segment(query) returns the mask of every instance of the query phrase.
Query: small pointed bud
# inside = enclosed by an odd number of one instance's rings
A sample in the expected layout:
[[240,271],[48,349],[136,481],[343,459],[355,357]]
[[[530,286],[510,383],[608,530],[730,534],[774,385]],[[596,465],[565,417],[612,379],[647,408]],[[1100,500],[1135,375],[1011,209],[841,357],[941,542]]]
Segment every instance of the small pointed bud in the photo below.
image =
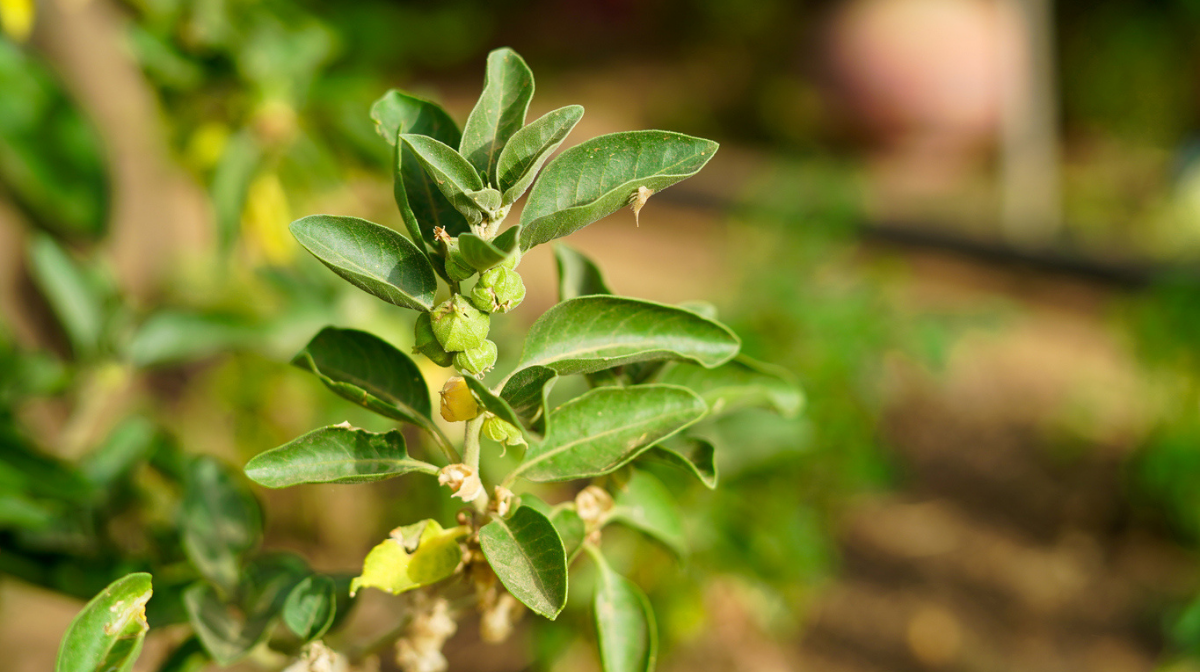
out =
[[635,216],[635,222],[640,228],[640,221],[639,217],[640,211],[644,206],[648,200],[655,192],[651,189],[644,186],[639,186],[636,193],[631,195],[629,204]]
[[463,378],[456,376],[448,379],[440,393],[441,401],[441,416],[448,422],[457,422],[469,420],[478,416],[480,410],[474,397]]

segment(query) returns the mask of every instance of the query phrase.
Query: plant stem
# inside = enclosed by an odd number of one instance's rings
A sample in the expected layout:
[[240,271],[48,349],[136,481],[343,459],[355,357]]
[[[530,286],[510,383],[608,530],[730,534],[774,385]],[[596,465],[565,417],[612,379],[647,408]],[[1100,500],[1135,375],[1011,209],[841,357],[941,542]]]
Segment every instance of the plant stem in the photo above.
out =
[[483,413],[466,422],[464,437],[464,460],[466,465],[471,468],[473,472],[478,473],[480,456],[480,435],[484,418]]

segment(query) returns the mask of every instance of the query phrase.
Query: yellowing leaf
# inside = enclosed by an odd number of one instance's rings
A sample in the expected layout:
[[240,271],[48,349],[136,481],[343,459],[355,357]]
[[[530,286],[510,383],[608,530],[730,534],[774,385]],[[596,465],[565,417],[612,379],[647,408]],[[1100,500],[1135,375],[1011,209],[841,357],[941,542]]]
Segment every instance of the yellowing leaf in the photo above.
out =
[[[470,532],[466,525],[445,530],[435,520],[427,520],[417,524],[399,528],[393,532],[393,536],[373,548],[364,560],[363,573],[351,581],[350,592],[352,596],[362,587],[371,587],[393,594],[397,594],[439,581],[452,575],[459,564],[462,556],[457,540]],[[419,530],[419,539],[413,551],[405,547],[412,547],[412,533]]]

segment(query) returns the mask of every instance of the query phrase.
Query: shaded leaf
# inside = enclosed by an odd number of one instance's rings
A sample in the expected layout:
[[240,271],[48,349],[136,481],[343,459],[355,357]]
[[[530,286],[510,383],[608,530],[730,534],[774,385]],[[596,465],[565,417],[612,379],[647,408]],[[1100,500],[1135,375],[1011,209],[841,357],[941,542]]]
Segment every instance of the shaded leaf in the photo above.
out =
[[510,204],[519,199],[533,181],[542,165],[562,143],[584,114],[583,106],[571,105],[550,112],[517,131],[505,145],[498,158],[496,186],[503,192],[503,204]]
[[350,584],[350,594],[354,596],[360,588],[369,587],[396,594],[440,581],[452,575],[463,558],[458,539],[470,533],[470,528],[462,526],[444,530],[437,521],[430,519],[394,530],[391,536],[373,548],[364,560],[362,575],[353,579]]
[[392,146],[396,145],[398,134],[402,133],[428,136],[452,147],[459,146],[461,134],[456,123],[440,105],[397,90],[391,89],[371,105],[370,118],[374,121],[377,133]]
[[533,324],[527,336],[518,370],[533,366],[545,366],[562,375],[593,372],[635,362],[665,359],[692,361],[705,367],[719,366],[736,355],[740,346],[739,338],[724,325],[701,317],[687,310],[643,300],[610,296],[583,296],[559,303],[546,312]]
[[508,229],[490,241],[485,240],[473,234],[463,234],[458,237],[459,249],[467,263],[480,272],[485,271],[500,264],[511,256],[516,249],[520,226],[515,226]]
[[148,627],[145,616],[145,606],[152,594],[151,575],[147,573],[133,573],[115,581],[94,597],[72,621],[61,642],[54,672],[126,672],[132,668],[140,653]]
[[803,404],[803,395],[793,375],[787,370],[762,363],[743,355],[719,367],[708,369],[685,363],[677,363],[668,368],[660,378],[660,382],[684,386],[698,393],[709,405],[714,414],[747,407],[761,407],[773,410],[786,417],[796,416]]
[[239,582],[243,558],[260,543],[262,532],[261,513],[258,502],[250,492],[230,474],[224,466],[214,458],[201,455],[192,461],[187,472],[182,507],[181,522],[183,547],[188,557],[203,576],[230,594],[234,593]]
[[435,475],[439,472],[436,466],[409,457],[402,433],[396,429],[380,434],[345,426],[332,426],[315,430],[288,443],[255,456],[245,466],[246,475],[259,484],[272,488],[279,488],[308,483],[360,483],[378,481],[413,472]]
[[646,458],[664,461],[691,472],[709,489],[714,489],[718,481],[718,472],[715,456],[715,448],[712,442],[705,439],[687,436],[681,437],[677,436],[657,445],[646,454]]
[[426,311],[432,309],[437,286],[434,272],[423,252],[404,236],[386,227],[358,218],[327,215],[312,215],[295,221],[288,228],[306,249],[337,274],[355,286],[383,300],[398,306]]
[[105,318],[103,297],[95,283],[73,259],[49,236],[40,233],[29,242],[28,257],[32,277],[62,326],[77,357],[87,357],[95,354],[102,338]]
[[[484,383],[468,375],[464,380],[479,401],[481,406],[501,419],[519,428],[525,427],[521,419],[507,402],[501,397],[495,396]],[[526,433],[535,439],[540,438],[540,434],[533,434],[526,429]]]
[[546,440],[529,446],[522,463],[513,473],[534,481],[561,481],[602,475],[618,469],[648,447],[668,437],[703,417],[707,410],[702,400],[688,389],[674,386],[647,385],[627,388],[605,387],[594,389],[560,406],[548,416]]
[[686,550],[682,520],[677,505],[667,488],[655,476],[643,471],[633,470],[631,477],[614,494],[614,507],[609,513],[609,519],[629,525],[660,541],[680,557],[685,556]]
[[189,616],[189,622],[207,651],[220,666],[228,666],[244,657],[261,641],[267,636],[268,620],[260,618],[246,619],[235,606],[223,602],[212,585],[198,582],[186,590],[183,596],[184,604]]
[[551,620],[555,619],[565,605],[567,596],[567,561],[563,543],[551,521],[543,514],[528,506],[520,506],[509,519],[495,518],[479,530],[479,538],[484,555],[502,583],[509,592],[533,611]]
[[532,428],[537,420],[543,419],[548,395],[558,377],[554,370],[543,366],[531,366],[516,371],[506,380],[501,392],[501,398],[507,402],[521,419],[524,427]]
[[597,552],[592,555],[597,560],[598,578],[593,604],[598,646],[603,672],[651,672],[655,667],[657,655],[657,631],[652,609],[647,597],[635,584],[612,570]]
[[575,249],[562,244],[555,244],[554,251],[559,281],[558,285],[559,301],[561,302],[581,296],[594,295],[609,295],[614,294],[607,285],[599,268],[593,261]]
[[155,447],[156,431],[153,423],[141,417],[133,416],[123,420],[112,430],[103,443],[84,457],[79,464],[79,472],[90,482],[102,491],[146,461]]
[[548,517],[558,532],[568,558],[568,562],[581,550],[585,535],[585,524],[575,510],[573,504],[568,503],[555,506]]
[[285,625],[304,642],[320,638],[332,625],[336,610],[335,584],[331,578],[321,575],[313,575],[303,580],[290,591],[283,607],[282,615]]
[[177,646],[158,668],[156,672],[199,672],[210,662],[210,658],[198,637],[193,635]]
[[377,336],[363,331],[327,327],[321,330],[292,361],[293,365],[316,374],[328,388],[344,398],[386,417],[412,423],[424,427],[429,424],[432,408],[428,387],[417,364],[408,356]]
[[483,90],[464,127],[459,151],[475,168],[483,179],[493,185],[498,185],[497,167],[501,153],[510,138],[524,126],[528,108],[534,92],[534,77],[522,58],[509,48],[502,48],[489,52]]
[[533,187],[522,214],[521,250],[565,236],[630,204],[642,186],[656,193],[698,172],[716,152],[718,145],[712,141],[671,132],[649,130],[616,133],[593,138],[565,151],[547,165]]

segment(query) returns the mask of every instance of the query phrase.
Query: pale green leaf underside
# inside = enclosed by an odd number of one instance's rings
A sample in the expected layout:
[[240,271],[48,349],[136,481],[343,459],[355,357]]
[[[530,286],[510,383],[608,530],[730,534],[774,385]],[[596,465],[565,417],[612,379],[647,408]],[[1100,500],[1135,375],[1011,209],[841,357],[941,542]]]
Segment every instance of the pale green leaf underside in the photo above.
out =
[[718,471],[715,456],[715,446],[710,441],[695,437],[685,436],[681,437],[677,436],[659,444],[645,454],[644,459],[665,462],[693,473],[707,488],[714,489],[718,481]]
[[351,284],[383,300],[398,306],[424,311],[432,309],[437,286],[434,272],[423,252],[404,236],[388,228],[359,218],[327,215],[310,215],[292,223],[289,228],[298,241],[321,262]]
[[641,531],[664,544],[680,557],[686,555],[686,547],[681,516],[677,505],[667,488],[654,476],[643,471],[634,470],[630,478],[614,494],[614,507],[610,513],[610,520],[623,523]]
[[714,413],[727,412],[738,408],[759,407],[771,409],[786,417],[794,417],[803,405],[803,395],[794,377],[789,371],[757,361],[743,355],[715,369],[708,369],[685,363],[678,363],[667,369],[660,378],[661,382],[685,386],[699,394],[707,402]]
[[145,617],[145,606],[152,594],[151,575],[146,573],[133,573],[115,581],[93,598],[71,622],[61,642],[54,672],[125,672],[132,668],[140,653],[148,627]]
[[311,483],[358,483],[378,481],[413,472],[437,475],[438,467],[408,456],[403,435],[396,429],[381,434],[343,426],[331,426],[312,431],[288,443],[260,454],[250,460],[245,467],[247,476],[261,485],[272,488],[278,488]]
[[593,372],[635,362],[662,359],[690,361],[709,368],[722,364],[735,356],[740,348],[740,341],[734,333],[723,325],[680,308],[637,299],[611,296],[583,296],[559,303],[542,315],[531,328],[526,340],[518,370],[536,366],[545,366],[562,375]]
[[565,236],[628,205],[642,186],[656,193],[698,172],[717,151],[718,143],[673,132],[649,130],[617,133],[596,137],[566,150],[546,166],[533,187],[522,214],[521,250]]
[[479,530],[479,536],[482,549],[489,563],[507,590],[534,612],[553,620],[565,606],[567,595],[567,564],[564,546],[553,524],[545,515],[528,506],[520,506],[509,519],[496,518]]
[[480,175],[492,185],[497,185],[497,165],[502,151],[508,140],[524,126],[528,108],[534,93],[534,79],[532,73],[522,58],[510,48],[500,48],[489,53],[483,90],[464,127],[459,151],[476,169]]
[[596,388],[564,404],[548,415],[546,440],[529,446],[522,464],[513,473],[534,481],[560,481],[597,476],[612,472],[634,458],[645,449],[699,420],[707,411],[703,401],[689,390],[677,386],[644,385],[627,388],[613,387]]
[[550,112],[516,132],[505,145],[500,155],[497,167],[497,186],[503,193],[503,203],[510,204],[516,201],[531,184],[542,165],[561,144],[582,117],[584,110],[582,106],[572,105]]
[[563,244],[557,244],[553,246],[558,274],[558,283],[559,301],[561,302],[581,296],[596,295],[610,295],[614,293],[607,286],[600,268],[592,260],[580,252]]
[[599,572],[593,604],[598,646],[603,672],[651,672],[655,667],[657,655],[657,636],[656,625],[649,600],[640,588],[624,577],[616,573],[602,560],[597,563]]

